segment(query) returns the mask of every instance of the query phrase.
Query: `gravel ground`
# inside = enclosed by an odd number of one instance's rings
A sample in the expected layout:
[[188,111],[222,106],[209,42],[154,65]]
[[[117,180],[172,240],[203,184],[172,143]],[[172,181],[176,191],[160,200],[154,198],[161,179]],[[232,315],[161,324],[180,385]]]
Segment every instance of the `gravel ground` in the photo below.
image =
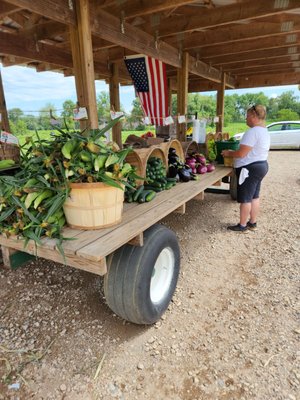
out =
[[171,215],[161,221],[177,233],[181,248],[181,272],[177,289],[169,308],[161,320],[152,326],[137,326],[124,321],[112,313],[106,305],[102,290],[102,279],[91,274],[40,259],[14,271],[0,270],[0,399],[22,399],[108,400],[112,399],[199,400],[300,400],[299,248],[300,244],[299,216],[300,212],[300,152],[272,152],[270,154],[270,171],[265,179],[262,190],[262,208],[257,231],[244,234],[226,231],[227,224],[238,222],[238,206],[227,195],[207,193],[203,202],[192,201],[188,203],[186,215]]

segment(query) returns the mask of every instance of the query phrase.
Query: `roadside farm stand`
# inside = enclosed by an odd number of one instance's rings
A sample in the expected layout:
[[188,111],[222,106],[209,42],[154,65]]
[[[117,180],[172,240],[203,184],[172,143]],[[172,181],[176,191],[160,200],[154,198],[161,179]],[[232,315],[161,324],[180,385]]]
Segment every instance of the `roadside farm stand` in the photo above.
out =
[[[244,88],[296,84],[300,83],[300,5],[299,0],[267,0],[260,2],[237,0],[153,0],[146,3],[138,0],[119,1],[115,0],[45,0],[41,1],[25,0],[0,0],[0,57],[3,66],[20,65],[32,67],[41,72],[50,70],[60,72],[67,76],[74,75],[79,106],[87,108],[88,120],[81,123],[82,127],[98,128],[95,86],[95,79],[103,79],[110,84],[110,99],[112,108],[116,111],[120,110],[119,86],[133,84],[124,63],[124,56],[144,54],[165,62],[167,69],[169,100],[172,93],[177,93],[178,114],[185,115],[187,111],[187,93],[217,90],[218,133],[223,131],[224,111],[224,92],[226,88]],[[184,213],[186,202],[194,198],[203,199],[204,190],[231,174],[233,168],[218,166],[215,171],[201,176],[201,180],[178,184],[170,190],[162,192],[151,202],[143,204],[125,204],[122,221],[113,227],[90,231],[66,228],[63,235],[77,239],[64,242],[65,263],[71,266],[104,276],[104,285],[107,302],[114,312],[127,320],[140,324],[149,324],[158,320],[167,307],[175,289],[179,271],[180,257],[179,247],[175,234],[157,222],[172,212]],[[4,265],[11,266],[18,263],[19,252],[36,255],[57,262],[64,263],[54,239],[43,239],[41,247],[30,241],[25,249],[23,240],[0,236]],[[0,80],[0,107],[2,128],[9,131],[3,86]],[[121,146],[121,122],[113,126],[113,139]],[[185,124],[177,124],[177,139],[185,143]]]

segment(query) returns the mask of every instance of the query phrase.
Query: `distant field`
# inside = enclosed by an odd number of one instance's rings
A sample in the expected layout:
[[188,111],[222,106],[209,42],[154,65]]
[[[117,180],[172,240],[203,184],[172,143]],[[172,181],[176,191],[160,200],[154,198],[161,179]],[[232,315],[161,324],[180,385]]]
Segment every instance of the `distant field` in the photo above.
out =
[[[240,122],[236,123],[231,123],[224,127],[224,132],[228,132],[231,136],[237,133],[244,132],[247,128],[247,127],[246,123]],[[140,136],[144,133],[150,131],[154,133],[155,133],[155,129],[154,127],[150,127],[150,128],[140,131],[122,131],[122,142],[125,142],[127,137],[131,134],[135,135]],[[41,139],[46,139],[50,138],[50,133],[54,130],[40,130],[42,131],[38,131],[38,134]],[[27,136],[31,136],[36,137],[36,132],[34,131],[28,131],[28,135],[20,135],[18,136],[21,146],[25,141],[25,137]],[[214,132],[216,128],[210,128],[209,125],[206,129],[206,132]]]

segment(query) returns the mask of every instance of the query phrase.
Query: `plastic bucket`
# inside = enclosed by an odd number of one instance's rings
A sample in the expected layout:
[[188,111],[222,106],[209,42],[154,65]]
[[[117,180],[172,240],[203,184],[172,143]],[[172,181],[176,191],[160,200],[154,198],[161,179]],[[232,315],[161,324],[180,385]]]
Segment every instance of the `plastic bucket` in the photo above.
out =
[[238,150],[239,146],[239,142],[237,140],[236,142],[230,141],[215,141],[217,152],[216,162],[220,164],[224,164],[224,160],[222,155],[221,154],[223,150]]
[[124,195],[124,191],[121,189],[101,183],[74,183],[70,184],[71,190],[69,196],[65,202],[63,208],[67,223],[73,228],[77,228],[81,229],[90,230],[98,229],[115,225],[121,221],[123,208]]

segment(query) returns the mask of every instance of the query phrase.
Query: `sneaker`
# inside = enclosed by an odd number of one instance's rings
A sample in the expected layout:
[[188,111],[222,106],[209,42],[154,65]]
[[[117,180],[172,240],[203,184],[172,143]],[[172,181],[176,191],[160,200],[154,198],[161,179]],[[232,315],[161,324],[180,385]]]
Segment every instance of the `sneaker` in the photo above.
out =
[[247,228],[251,230],[256,230],[257,228],[257,223],[255,222],[256,223],[251,223],[249,220],[247,223]]
[[237,224],[237,225],[228,226],[227,229],[228,230],[239,232],[247,232],[248,228],[247,226],[242,226],[241,224]]

